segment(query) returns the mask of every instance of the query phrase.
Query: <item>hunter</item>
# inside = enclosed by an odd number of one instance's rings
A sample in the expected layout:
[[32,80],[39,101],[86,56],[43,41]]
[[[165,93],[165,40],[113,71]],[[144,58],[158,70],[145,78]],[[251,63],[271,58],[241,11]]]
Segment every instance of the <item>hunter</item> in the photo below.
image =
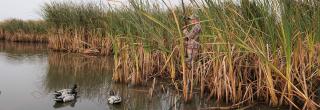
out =
[[[182,28],[185,38],[185,47],[187,54],[186,63],[187,63],[189,67],[193,64],[196,59],[198,55],[200,46],[199,42],[199,38],[201,31],[201,29],[200,20],[198,16],[194,14],[194,15],[191,16],[187,18],[189,25],[187,25]],[[188,29],[189,26],[193,26],[191,30],[189,32]]]

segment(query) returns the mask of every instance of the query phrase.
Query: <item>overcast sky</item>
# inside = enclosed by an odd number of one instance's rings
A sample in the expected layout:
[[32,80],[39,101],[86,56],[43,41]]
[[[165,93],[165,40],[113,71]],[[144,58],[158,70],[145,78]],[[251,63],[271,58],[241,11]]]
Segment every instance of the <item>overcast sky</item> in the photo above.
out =
[[[67,0],[0,0],[0,20],[3,20],[13,18],[15,18],[27,20],[33,19],[31,20],[40,19],[41,19],[41,15],[40,13],[41,7],[44,3],[52,1],[69,1]],[[102,1],[100,0],[72,0],[75,1],[80,1],[93,2],[97,2]],[[170,1],[174,4],[180,4],[178,3],[182,0],[172,0]],[[108,1],[116,1],[114,0],[102,0],[105,4]],[[120,1],[124,2],[127,0],[117,0]],[[187,1],[189,0],[184,0]],[[160,1],[162,0],[158,0]],[[171,0],[167,0],[169,1]]]
[[0,0],[0,20],[12,18],[29,19],[38,19],[41,17],[39,16],[40,10],[40,5],[49,0]]

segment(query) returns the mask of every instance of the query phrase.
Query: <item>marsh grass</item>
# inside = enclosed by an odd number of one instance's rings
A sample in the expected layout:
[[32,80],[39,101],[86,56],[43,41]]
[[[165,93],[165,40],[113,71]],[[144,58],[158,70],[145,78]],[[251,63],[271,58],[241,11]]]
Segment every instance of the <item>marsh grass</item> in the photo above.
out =
[[3,21],[0,25],[0,39],[5,40],[19,42],[47,42],[47,38],[46,36],[47,30],[46,23],[43,21],[26,21],[15,19],[10,19],[12,20]]
[[316,101],[319,97],[314,94],[316,90],[319,70],[319,51],[316,51],[316,46],[319,42],[319,18],[320,12],[318,1],[292,1],[288,0],[278,1],[270,1],[266,0],[258,1],[243,0],[239,3],[224,1],[215,2],[207,0],[200,2],[191,4],[191,8],[198,8],[198,13],[201,17],[203,30],[201,40],[201,56],[194,64],[193,69],[186,68],[184,62],[184,51],[182,37],[180,30],[182,19],[176,18],[181,16],[181,7],[167,7],[168,9],[164,11],[147,1],[138,1],[130,1],[130,6],[119,10],[115,9],[108,12],[110,16],[107,17],[114,22],[108,22],[107,25],[114,28],[109,30],[114,36],[115,69],[114,76],[114,80],[124,82],[136,84],[145,83],[153,77],[171,78],[173,84],[178,91],[182,91],[185,101],[191,100],[193,95],[194,90],[200,90],[202,96],[207,96],[207,99],[214,98],[218,101],[229,102],[236,105],[252,103],[259,101],[264,101],[272,106],[285,105],[289,105],[298,109],[315,109],[319,107]]
[[43,4],[42,13],[44,20],[48,23],[50,31],[49,34],[49,47],[55,50],[64,51],[76,52],[87,53],[93,52],[102,55],[110,54],[111,50],[111,41],[105,30],[106,26],[105,23],[106,15],[105,11],[101,6],[94,3],[85,3],[63,2],[51,2],[44,5]]

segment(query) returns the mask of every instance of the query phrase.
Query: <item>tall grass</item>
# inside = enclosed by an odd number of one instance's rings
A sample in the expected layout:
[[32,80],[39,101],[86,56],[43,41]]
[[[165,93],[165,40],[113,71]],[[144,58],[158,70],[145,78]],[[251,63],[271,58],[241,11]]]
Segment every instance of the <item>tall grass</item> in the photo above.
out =
[[42,14],[44,19],[49,25],[49,47],[55,50],[69,51],[74,52],[92,53],[103,54],[109,54],[111,50],[111,44],[107,34],[105,30],[106,26],[105,24],[106,14],[104,10],[101,6],[94,3],[85,3],[63,2],[51,2],[44,5],[42,9]]
[[201,94],[207,93],[208,98],[214,98],[235,104],[252,103],[256,101],[261,100],[274,106],[286,104],[299,109],[314,109],[319,106],[315,100],[319,98],[314,93],[317,88],[317,79],[319,71],[319,51],[315,48],[319,41],[319,1],[293,1],[289,0],[277,1],[271,1],[267,0],[255,1],[243,0],[239,3],[224,1],[216,1],[204,0],[201,2],[193,2],[191,8],[197,8],[202,21],[203,30],[201,40],[201,56],[194,65],[194,69],[185,69],[182,37],[180,31],[182,20],[175,17],[182,17],[181,7],[167,7],[168,9],[164,11],[147,1],[141,0],[136,1],[130,1],[130,6],[120,9],[112,9],[107,12],[108,16],[107,20],[113,22],[107,22],[108,27],[107,31],[111,33],[114,41],[115,65],[114,80],[136,84],[145,82],[152,77],[171,77],[173,83],[178,90],[182,89],[185,101],[192,99],[193,90],[199,87]]
[[45,35],[47,32],[47,26],[45,22],[43,21],[25,21],[17,19],[10,19],[12,20],[8,20],[1,22],[0,27],[0,39],[3,39],[11,41],[32,42],[47,42],[47,38]]

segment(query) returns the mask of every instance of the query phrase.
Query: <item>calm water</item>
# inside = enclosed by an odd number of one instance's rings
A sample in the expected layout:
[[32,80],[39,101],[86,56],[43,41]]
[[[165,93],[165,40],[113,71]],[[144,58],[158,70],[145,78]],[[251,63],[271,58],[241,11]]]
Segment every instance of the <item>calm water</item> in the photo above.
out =
[[[180,96],[172,92],[165,92],[156,95],[152,98],[148,97],[148,88],[139,88],[129,87],[125,85],[112,83],[112,72],[113,62],[111,58],[105,57],[93,57],[76,54],[50,52],[45,45],[37,44],[38,45],[0,42],[0,110],[53,110],[57,109],[62,110],[121,110],[125,109],[134,110],[167,110],[171,108],[179,97]],[[56,90],[69,87],[76,83],[79,85],[79,98],[74,102],[63,104],[55,103],[51,94],[54,90]],[[120,105],[109,105],[106,100],[107,94],[109,89],[113,89],[117,91],[122,95],[124,102]],[[176,106],[179,109],[190,110],[199,109],[201,101],[196,99],[194,103],[186,104],[180,104]]]
[[[51,52],[47,48],[45,44],[25,44],[9,43],[0,41],[0,110],[167,110],[171,109],[186,110],[195,110],[211,106],[222,105],[213,103],[215,101],[206,101],[195,98],[192,103],[185,104],[178,100],[181,96],[173,91],[160,89],[155,91],[164,91],[162,92],[158,92],[151,99],[148,95],[148,88],[136,87],[130,87],[124,84],[116,84],[112,82],[112,74],[113,62],[111,58],[107,57],[95,57],[76,54]],[[79,84],[79,97],[76,101],[63,104],[54,102],[51,94],[53,91],[72,86],[74,84]],[[107,94],[110,89],[112,89],[119,92],[124,100],[120,105],[111,105],[107,104]],[[278,108],[272,108],[263,105],[259,105],[249,109],[258,110],[280,109]],[[161,83],[157,83],[157,87],[161,87]]]

